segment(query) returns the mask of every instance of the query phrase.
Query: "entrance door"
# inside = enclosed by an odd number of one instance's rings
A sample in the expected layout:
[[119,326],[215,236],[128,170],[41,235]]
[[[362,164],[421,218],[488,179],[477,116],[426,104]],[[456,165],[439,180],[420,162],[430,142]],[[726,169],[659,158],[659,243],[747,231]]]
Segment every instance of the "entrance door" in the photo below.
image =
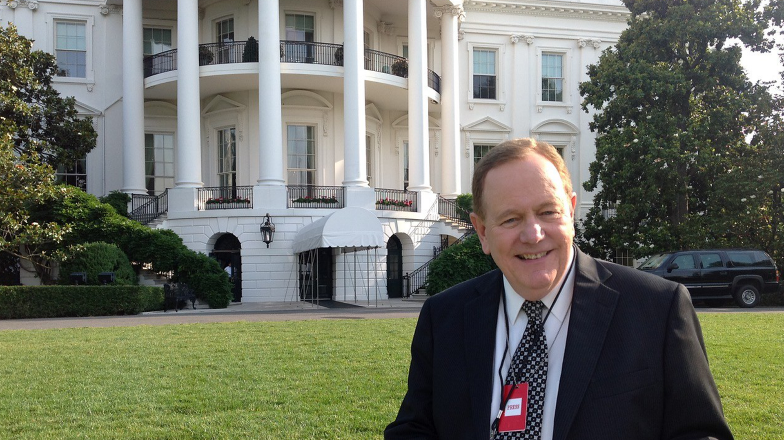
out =
[[399,298],[403,296],[402,249],[402,245],[399,239],[394,235],[390,237],[387,246],[387,289],[389,298]]
[[232,234],[223,234],[216,242],[213,253],[223,268],[228,268],[229,263],[231,267],[226,271],[229,275],[232,286],[233,302],[241,302],[242,294],[242,266],[240,249],[241,247],[239,240]]
[[333,278],[332,274],[333,260],[332,252],[330,248],[321,248],[304,252],[299,254],[299,271],[300,299],[305,301],[328,300],[332,300],[333,288]]

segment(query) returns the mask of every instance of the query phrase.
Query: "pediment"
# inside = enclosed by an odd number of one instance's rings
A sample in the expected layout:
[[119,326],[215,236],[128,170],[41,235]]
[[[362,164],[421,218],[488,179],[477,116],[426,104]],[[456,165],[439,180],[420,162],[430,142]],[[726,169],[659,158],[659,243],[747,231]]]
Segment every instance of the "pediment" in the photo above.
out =
[[101,111],[93,107],[81,102],[76,99],[74,106],[76,110],[78,115],[82,117],[99,116],[103,113]]
[[145,117],[177,117],[177,107],[170,103],[163,101],[148,101],[144,103],[144,111]]
[[547,120],[534,127],[531,131],[533,133],[564,134],[575,135],[579,133],[579,129],[575,125],[568,121],[564,120]]
[[232,111],[237,112],[241,111],[245,109],[245,105],[220,95],[218,95],[207,104],[202,112],[202,115],[208,115],[212,114]]
[[490,117],[486,117],[477,121],[467,125],[462,128],[463,131],[472,131],[495,132],[499,132],[508,133],[512,131],[511,127],[508,126]]
[[281,96],[281,102],[284,107],[292,107],[316,109],[327,110],[332,109],[333,105],[326,99],[320,95],[311,91],[299,90],[293,90],[283,93]]
[[365,106],[365,113],[366,117],[371,119],[378,123],[384,122],[380,112],[375,104],[371,103]]
[[[392,126],[395,129],[408,129],[408,115],[404,115],[393,121]],[[428,116],[428,124],[429,130],[437,129],[441,126],[439,121],[431,116]]]

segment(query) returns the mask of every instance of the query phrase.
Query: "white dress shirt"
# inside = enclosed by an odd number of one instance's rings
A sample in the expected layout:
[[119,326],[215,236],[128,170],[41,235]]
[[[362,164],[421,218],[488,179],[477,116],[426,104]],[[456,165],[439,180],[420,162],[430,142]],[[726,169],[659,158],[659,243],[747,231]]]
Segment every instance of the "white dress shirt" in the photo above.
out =
[[[560,288],[560,283],[542,299],[544,306],[542,320],[551,309],[551,313],[544,324],[548,353],[548,367],[545,391],[541,440],[551,440],[553,435],[554,417],[567,336],[575,278],[572,258],[562,291],[557,301],[553,304]],[[490,424],[496,419],[501,403],[502,379],[498,375],[499,365],[505,382],[512,358],[522,338],[528,319],[526,315],[521,309],[524,299],[513,289],[504,275],[504,292],[509,322],[509,349],[505,352],[507,341],[507,328],[505,324],[504,301],[500,301],[497,323],[493,373],[494,379],[493,383]]]

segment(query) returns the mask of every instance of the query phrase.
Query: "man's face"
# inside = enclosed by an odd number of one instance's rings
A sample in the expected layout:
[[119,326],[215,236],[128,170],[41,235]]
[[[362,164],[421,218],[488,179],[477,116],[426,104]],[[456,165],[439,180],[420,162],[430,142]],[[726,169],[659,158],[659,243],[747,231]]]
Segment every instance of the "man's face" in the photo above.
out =
[[512,161],[491,169],[485,177],[483,197],[484,219],[471,213],[471,219],[479,236],[484,253],[491,255],[516,292],[528,300],[534,301],[542,298],[556,286],[563,276],[569,263],[574,235],[573,216],[576,199],[576,194],[566,195],[563,182],[555,166],[539,154],[532,154],[525,159]]

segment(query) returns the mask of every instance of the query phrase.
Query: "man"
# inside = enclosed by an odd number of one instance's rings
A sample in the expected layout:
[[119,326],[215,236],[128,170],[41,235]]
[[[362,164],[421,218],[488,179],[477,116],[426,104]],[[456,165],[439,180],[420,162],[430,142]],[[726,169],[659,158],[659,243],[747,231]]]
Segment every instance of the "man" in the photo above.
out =
[[590,258],[573,246],[575,198],[566,166],[553,146],[530,139],[519,139],[501,143],[477,164],[473,178],[474,212],[470,215],[485,253],[492,256],[499,269],[444,291],[424,302],[412,343],[408,389],[396,420],[386,428],[385,439],[527,439],[560,440],[733,439],[722,413],[721,402],[707,363],[700,327],[685,287],[633,269]]

